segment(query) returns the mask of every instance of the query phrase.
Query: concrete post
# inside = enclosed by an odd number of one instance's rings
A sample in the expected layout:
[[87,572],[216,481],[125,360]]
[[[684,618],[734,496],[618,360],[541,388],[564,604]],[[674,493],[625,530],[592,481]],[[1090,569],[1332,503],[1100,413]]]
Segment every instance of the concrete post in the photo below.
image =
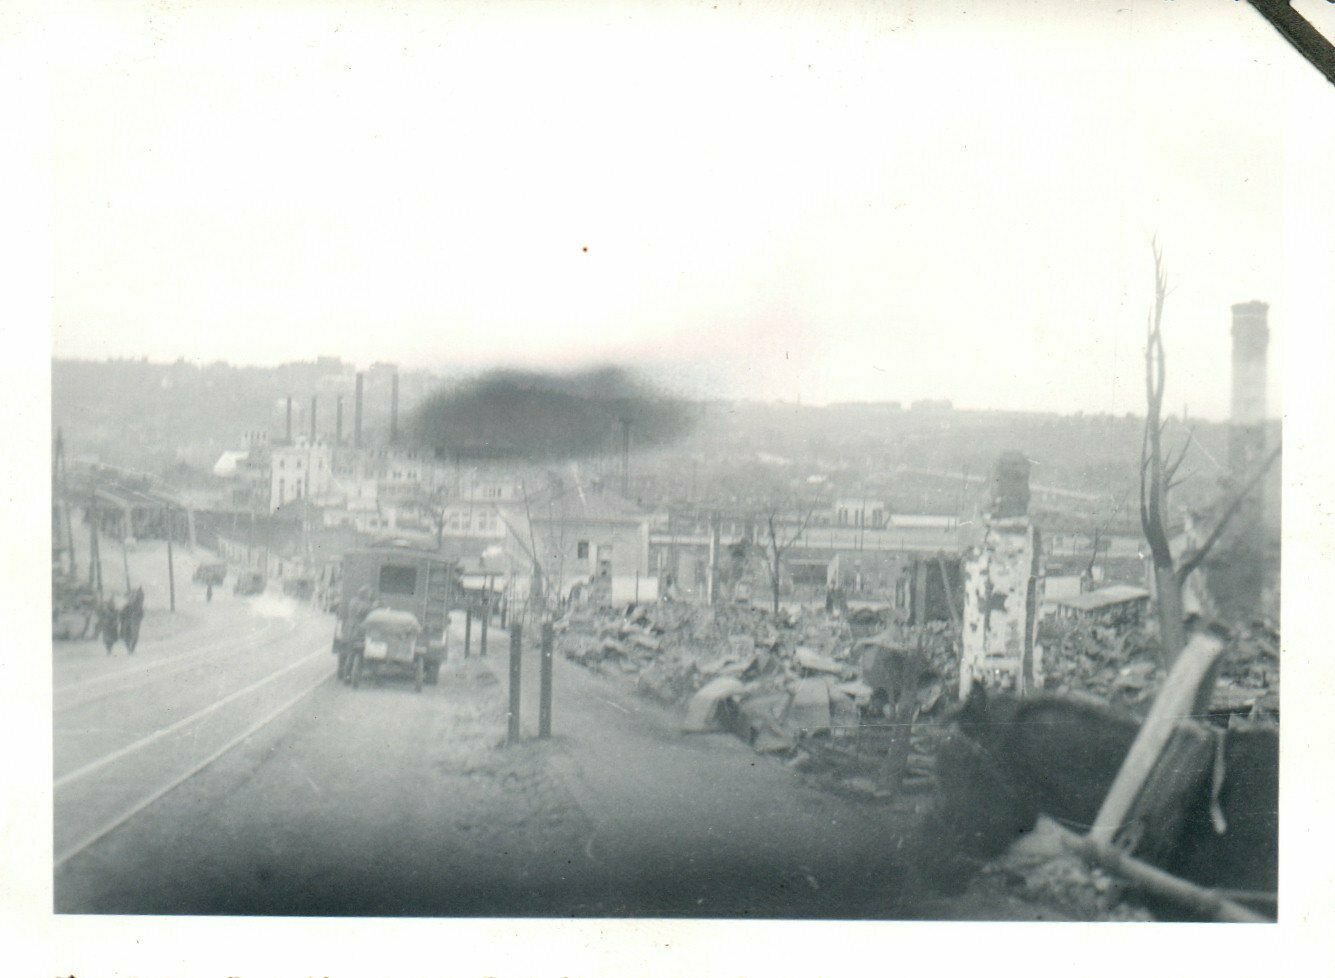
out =
[[508,743],[518,742],[520,735],[521,678],[522,664],[522,622],[513,622],[510,629],[509,696],[508,731]]
[[464,657],[469,658],[471,654],[471,643],[472,621],[473,615],[471,607],[465,609],[465,625],[464,648]]
[[545,618],[542,625],[540,675],[539,722],[539,738],[545,739],[551,737],[552,705],[552,685],[554,630],[551,618]]

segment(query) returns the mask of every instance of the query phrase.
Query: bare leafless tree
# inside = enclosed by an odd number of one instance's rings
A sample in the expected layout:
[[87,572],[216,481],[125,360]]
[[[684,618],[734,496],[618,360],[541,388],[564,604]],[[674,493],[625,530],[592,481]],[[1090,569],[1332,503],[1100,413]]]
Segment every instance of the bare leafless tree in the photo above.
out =
[[1092,581],[1095,567],[1097,563],[1100,552],[1107,550],[1107,540],[1114,524],[1121,514],[1128,501],[1130,490],[1125,493],[1108,512],[1106,519],[1100,524],[1096,524],[1091,533],[1091,544],[1089,557],[1082,576],[1086,581]]
[[1148,320],[1145,360],[1147,414],[1143,431],[1139,487],[1141,527],[1151,552],[1158,610],[1162,666],[1171,666],[1186,643],[1183,590],[1189,575],[1202,564],[1238,511],[1282,452],[1278,445],[1259,463],[1256,471],[1234,490],[1230,501],[1223,507],[1213,528],[1200,545],[1178,558],[1173,554],[1167,528],[1169,492],[1182,481],[1176,477],[1192,442],[1190,434],[1174,455],[1166,458],[1163,443],[1167,420],[1163,415],[1165,387],[1165,358],[1162,329],[1162,318],[1168,287],[1162,252],[1156,241],[1153,245],[1155,276],[1155,301]]
[[773,615],[778,617],[782,580],[783,557],[802,536],[814,515],[816,504],[812,504],[793,532],[785,534],[782,523],[782,517],[786,511],[801,512],[800,506],[787,510],[776,505],[769,506],[763,513],[766,529],[766,539],[764,543],[764,563],[771,586]]
[[444,531],[447,521],[447,510],[450,501],[448,492],[442,487],[434,487],[419,494],[412,504],[418,514],[429,521],[434,533],[437,551],[443,548]]

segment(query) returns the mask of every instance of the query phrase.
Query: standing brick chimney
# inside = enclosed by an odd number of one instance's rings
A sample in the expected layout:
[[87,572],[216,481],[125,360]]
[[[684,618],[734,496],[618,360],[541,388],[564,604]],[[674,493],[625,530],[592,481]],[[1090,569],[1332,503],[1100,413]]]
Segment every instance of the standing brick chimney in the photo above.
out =
[[1030,499],[1029,477],[1031,465],[1025,455],[1019,451],[1009,450],[1001,453],[995,464],[990,488],[988,512],[996,519],[1006,519],[1027,516]]
[[363,405],[364,397],[364,375],[361,371],[356,374],[355,389],[354,422],[354,448],[362,448]]
[[336,421],[335,444],[341,447],[343,440],[343,395],[339,393],[336,397]]
[[285,443],[292,444],[292,431],[293,409],[292,398],[289,394],[286,399]]
[[311,444],[314,445],[317,439],[317,395],[312,395],[311,399],[310,422],[310,432],[309,439]]
[[399,382],[399,377],[396,370],[391,377],[390,429],[390,445],[397,445],[398,439]]

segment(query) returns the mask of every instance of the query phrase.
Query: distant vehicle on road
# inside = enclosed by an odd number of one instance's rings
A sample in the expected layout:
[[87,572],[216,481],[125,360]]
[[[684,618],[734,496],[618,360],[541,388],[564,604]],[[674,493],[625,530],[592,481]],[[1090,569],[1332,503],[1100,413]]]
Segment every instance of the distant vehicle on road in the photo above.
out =
[[421,630],[414,645],[420,655],[424,683],[435,684],[448,647],[449,611],[461,607],[462,593],[458,563],[439,554],[402,544],[390,543],[347,552],[343,557],[333,652],[338,658],[338,678],[351,682],[354,664],[365,654],[367,640],[366,625],[377,608],[405,612],[415,618]]
[[97,593],[91,585],[82,584],[71,577],[53,577],[52,601],[53,639],[82,639],[86,637],[96,616],[98,605]]
[[263,574],[254,571],[238,572],[234,585],[234,593],[243,596],[257,595],[264,592],[266,585],[266,580]]
[[212,562],[201,563],[196,569],[193,576],[193,582],[197,584],[219,586],[226,580],[227,566],[223,561],[210,561]]
[[283,595],[302,601],[310,601],[314,593],[314,583],[309,577],[288,578],[283,581]]

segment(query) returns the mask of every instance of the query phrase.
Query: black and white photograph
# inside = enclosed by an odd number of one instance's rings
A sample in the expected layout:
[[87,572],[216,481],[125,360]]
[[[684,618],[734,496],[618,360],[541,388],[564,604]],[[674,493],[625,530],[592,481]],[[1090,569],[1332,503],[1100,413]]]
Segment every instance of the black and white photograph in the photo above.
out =
[[[48,851],[35,854],[57,924],[241,918],[739,922],[1270,923],[1309,918],[1279,847],[1305,833],[1280,806],[1330,769],[1280,763],[1311,736],[1281,738],[1281,659],[1292,656],[1286,698],[1322,688],[1302,664],[1325,654],[1289,632],[1293,529],[1319,551],[1330,543],[1329,515],[1282,518],[1314,422],[1307,387],[1331,341],[1316,298],[1335,258],[1297,237],[1318,209],[1335,100],[1335,6],[1324,1],[501,3],[83,0],[54,5],[46,22],[49,320],[28,324],[50,401],[32,405],[42,444],[22,461],[49,492],[50,607]],[[41,608],[43,551],[15,575]],[[45,683],[45,648],[22,648]]]

